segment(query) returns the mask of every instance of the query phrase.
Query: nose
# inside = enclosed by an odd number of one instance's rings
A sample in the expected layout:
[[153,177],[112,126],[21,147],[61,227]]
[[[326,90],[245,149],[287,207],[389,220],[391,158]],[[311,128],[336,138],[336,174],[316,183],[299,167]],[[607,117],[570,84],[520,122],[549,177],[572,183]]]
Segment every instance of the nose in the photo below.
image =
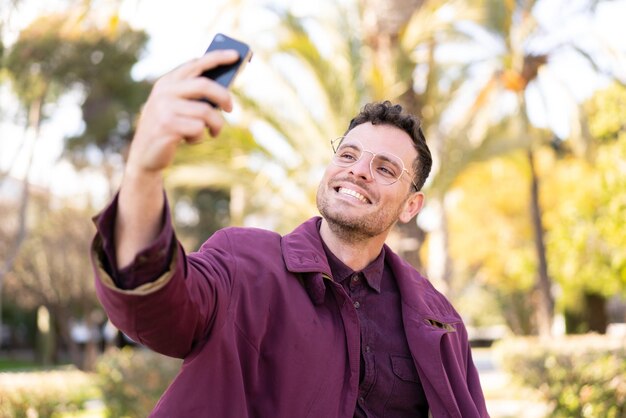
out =
[[350,167],[350,172],[355,176],[367,181],[372,181],[371,162],[374,156],[374,155],[364,150],[361,158]]

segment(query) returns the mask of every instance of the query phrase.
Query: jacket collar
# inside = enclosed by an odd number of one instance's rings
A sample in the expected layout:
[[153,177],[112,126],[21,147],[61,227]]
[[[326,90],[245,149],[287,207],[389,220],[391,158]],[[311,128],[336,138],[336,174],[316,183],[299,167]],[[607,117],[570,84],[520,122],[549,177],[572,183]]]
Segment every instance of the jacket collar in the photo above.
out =
[[331,272],[323,247],[321,237],[319,233],[319,225],[321,221],[321,217],[317,216],[310,219],[299,226],[292,232],[282,237],[281,246],[284,260],[287,268],[290,272],[297,273],[321,273],[331,277]]
[[[325,289],[324,279],[332,280],[331,270],[324,251],[319,229],[321,217],[317,216],[306,221],[290,233],[282,237],[281,245],[284,261],[288,271],[300,275],[307,291],[313,302],[317,305],[324,303]],[[389,263],[395,278],[398,284],[404,309],[408,309],[416,313],[422,318],[445,324],[454,323],[460,320],[458,315],[436,289],[407,262],[401,258],[385,245],[385,262]]]
[[322,305],[325,299],[326,287],[324,280],[332,280],[331,275],[331,271],[323,247],[321,237],[319,233],[319,225],[321,221],[321,217],[313,217],[302,224],[289,234],[282,237],[281,242],[281,246],[283,257],[287,270],[296,274],[307,292],[310,298],[315,305]]

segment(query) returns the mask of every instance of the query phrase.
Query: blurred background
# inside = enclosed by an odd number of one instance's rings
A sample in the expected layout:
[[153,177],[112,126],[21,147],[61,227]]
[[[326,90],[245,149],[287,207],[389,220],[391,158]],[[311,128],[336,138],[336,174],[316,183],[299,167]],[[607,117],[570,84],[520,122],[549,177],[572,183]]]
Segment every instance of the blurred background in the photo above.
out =
[[179,238],[190,252],[215,230],[228,225],[256,226],[285,233],[316,213],[315,190],[331,154],[330,140],[343,134],[351,117],[368,101],[389,99],[421,117],[435,164],[425,188],[428,203],[415,222],[396,227],[388,243],[450,298],[467,323],[491,413],[495,417],[626,417],[626,81],[626,0],[449,0],[232,1],[58,0],[0,0],[0,416],[145,416],[176,371],[179,362],[146,352],[112,327],[95,298],[88,252],[94,229],[91,219],[115,194],[139,113],[155,78],[202,53],[218,31],[249,43],[255,55],[234,85],[235,108],[219,138],[181,148],[165,180]]

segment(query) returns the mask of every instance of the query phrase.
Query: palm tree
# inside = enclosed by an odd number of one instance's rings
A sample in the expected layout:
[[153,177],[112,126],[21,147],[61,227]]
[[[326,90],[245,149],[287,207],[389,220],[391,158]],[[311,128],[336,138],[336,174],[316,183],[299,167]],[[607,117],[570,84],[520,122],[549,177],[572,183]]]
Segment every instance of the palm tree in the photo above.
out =
[[[554,135],[533,127],[530,119],[528,98],[535,92],[545,99],[547,94],[543,78],[552,75],[551,82],[556,82],[564,92],[568,91],[550,65],[562,52],[575,53],[600,73],[600,67],[594,56],[581,41],[582,37],[571,35],[566,24],[549,28],[543,26],[537,18],[538,8],[545,2],[530,0],[519,2],[504,2],[488,0],[467,0],[466,4],[469,12],[464,20],[457,22],[457,26],[467,39],[457,45],[457,51],[467,50],[484,51],[478,59],[467,64],[480,75],[469,81],[478,85],[473,101],[468,101],[466,117],[457,119],[449,130],[458,136],[466,128],[467,118],[475,119],[474,126],[479,128],[478,137],[492,142],[494,137],[486,128],[509,126],[508,138],[515,143],[522,143],[525,150],[529,169],[530,207],[530,219],[534,233],[534,243],[537,260],[536,308],[538,332],[542,335],[550,335],[554,312],[554,300],[546,255],[542,209],[540,203],[540,178],[536,169],[535,156],[536,149],[553,139]],[[581,113],[576,112],[579,105],[570,103],[569,108],[575,110],[571,116],[570,141],[572,149],[582,155],[591,156],[585,120]],[[597,3],[591,1],[582,8],[579,3],[575,6],[567,8],[564,2],[560,11],[561,15],[591,16]],[[573,100],[574,94],[564,94],[563,97]],[[514,102],[508,110],[501,104]]]

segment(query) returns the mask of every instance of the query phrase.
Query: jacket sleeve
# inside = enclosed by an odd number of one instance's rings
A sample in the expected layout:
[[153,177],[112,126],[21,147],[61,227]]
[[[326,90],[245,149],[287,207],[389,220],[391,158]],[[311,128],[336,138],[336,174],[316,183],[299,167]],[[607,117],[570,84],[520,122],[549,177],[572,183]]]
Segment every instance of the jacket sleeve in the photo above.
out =
[[114,236],[115,222],[117,214],[118,193],[111,202],[99,215],[93,218],[101,244],[99,251],[97,255],[102,265],[117,287],[124,289],[134,289],[146,283],[153,281],[160,276],[167,270],[172,258],[174,247],[172,243],[175,239],[168,202],[165,195],[165,206],[161,222],[160,232],[153,242],[137,254],[131,264],[122,269],[118,269],[114,244],[115,240]]
[[481,386],[479,374],[472,357],[471,348],[468,342],[466,343],[467,357],[467,381],[468,389],[481,418],[489,418],[483,391]]
[[[101,235],[97,234],[92,242],[91,258],[94,271],[97,296],[113,324],[131,338],[158,352],[169,356],[183,358],[190,352],[199,341],[209,337],[210,333],[223,322],[230,298],[232,279],[235,275],[236,266],[231,251],[232,247],[227,232],[221,231],[212,236],[204,245],[202,256],[198,254],[186,255],[182,246],[174,237],[171,242],[171,258],[165,270],[156,277],[138,280],[139,285],[135,287],[118,286],[110,273],[111,269],[107,264],[107,258],[103,256],[105,243]],[[162,248],[155,251],[163,258],[168,257],[168,252]],[[163,260],[151,260],[156,263]]]

